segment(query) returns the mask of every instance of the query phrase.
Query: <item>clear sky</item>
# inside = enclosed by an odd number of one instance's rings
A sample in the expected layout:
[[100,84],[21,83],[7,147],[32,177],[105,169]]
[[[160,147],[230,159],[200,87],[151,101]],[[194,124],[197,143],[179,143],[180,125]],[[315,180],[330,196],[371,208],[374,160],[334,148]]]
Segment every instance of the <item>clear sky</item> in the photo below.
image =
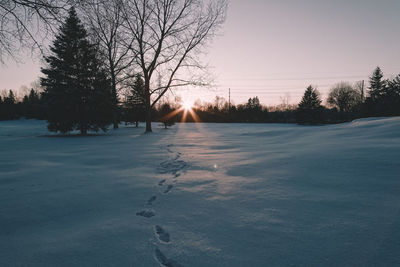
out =
[[[240,103],[253,96],[259,96],[262,103],[270,105],[280,103],[280,97],[290,95],[291,102],[296,103],[301,97],[306,87],[310,84],[317,85],[324,97],[330,86],[337,82],[344,81],[353,82],[366,79],[378,64],[387,78],[400,73],[400,1],[396,0],[280,0],[230,0],[227,20],[224,26],[222,35],[217,37],[211,45],[206,60],[212,67],[210,71],[216,76],[215,82],[218,86],[214,89],[178,93],[187,98],[209,101],[217,95],[228,98],[228,88],[231,88],[231,98],[236,103]],[[7,66],[0,66],[0,89],[17,89],[23,84],[27,85],[38,77],[40,70],[38,60],[34,62],[28,58],[18,68],[14,62],[7,62]]]

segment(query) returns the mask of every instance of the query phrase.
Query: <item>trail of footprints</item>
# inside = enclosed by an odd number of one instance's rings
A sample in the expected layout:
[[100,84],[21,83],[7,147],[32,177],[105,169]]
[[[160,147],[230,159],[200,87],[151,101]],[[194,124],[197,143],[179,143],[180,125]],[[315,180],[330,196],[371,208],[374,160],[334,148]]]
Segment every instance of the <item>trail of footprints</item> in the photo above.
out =
[[[166,150],[170,153],[174,153],[175,157],[169,160],[167,160],[161,163],[158,169],[159,173],[172,175],[172,181],[174,184],[187,166],[186,162],[180,159],[181,153],[176,153],[171,149],[172,145],[168,145]],[[168,267],[183,267],[180,264],[166,257],[160,250],[156,245],[154,253],[154,258],[158,261],[161,266]],[[166,244],[170,243],[170,235],[163,227],[159,225],[154,225],[154,233],[160,243]],[[165,188],[159,192],[163,195],[170,193],[174,186],[171,184],[166,185],[168,181],[166,179],[162,179],[158,184],[159,187],[163,187]],[[152,209],[146,209],[136,213],[136,215],[146,218],[150,218],[156,215],[156,212]],[[146,202],[147,206],[152,206],[157,199],[157,195],[153,195]]]

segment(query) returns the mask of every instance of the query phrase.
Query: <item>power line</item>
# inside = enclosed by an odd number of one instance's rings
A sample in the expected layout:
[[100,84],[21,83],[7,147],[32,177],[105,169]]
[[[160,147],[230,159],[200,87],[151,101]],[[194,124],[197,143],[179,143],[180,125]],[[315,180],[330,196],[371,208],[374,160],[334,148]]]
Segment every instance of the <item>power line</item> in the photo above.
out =
[[222,78],[219,80],[228,81],[289,81],[308,80],[319,80],[348,79],[364,78],[365,77],[369,75],[353,75],[351,76],[340,76],[320,77],[312,77],[292,78]]

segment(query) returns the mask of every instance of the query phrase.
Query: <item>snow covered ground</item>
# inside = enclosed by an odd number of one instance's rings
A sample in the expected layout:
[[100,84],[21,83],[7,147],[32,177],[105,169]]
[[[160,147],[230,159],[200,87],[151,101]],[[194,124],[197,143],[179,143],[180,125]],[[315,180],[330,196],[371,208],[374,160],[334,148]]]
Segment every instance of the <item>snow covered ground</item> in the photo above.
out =
[[0,266],[243,266],[400,266],[400,118],[365,119],[339,125],[312,127],[284,124],[177,124],[167,131],[154,124],[154,134],[143,134],[144,128],[124,127],[101,136],[83,137],[48,137],[45,122],[31,120],[0,122]]

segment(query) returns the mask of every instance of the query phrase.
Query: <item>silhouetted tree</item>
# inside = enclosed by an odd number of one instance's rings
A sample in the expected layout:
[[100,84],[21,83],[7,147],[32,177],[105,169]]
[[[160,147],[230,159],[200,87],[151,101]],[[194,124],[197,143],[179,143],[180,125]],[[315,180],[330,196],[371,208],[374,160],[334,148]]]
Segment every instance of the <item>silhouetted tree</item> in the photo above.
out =
[[159,112],[161,117],[161,121],[163,124],[165,129],[175,124],[175,118],[173,115],[173,109],[170,105],[169,103],[166,103],[162,104],[160,109]]
[[87,34],[74,9],[72,7],[69,12],[69,16],[61,27],[59,33],[50,48],[53,54],[45,58],[48,66],[42,70],[46,77],[42,78],[41,82],[45,89],[43,96],[48,109],[47,117],[49,130],[52,131],[65,133],[74,130],[79,130],[82,135],[86,135],[88,130],[98,131],[99,129],[106,131],[107,127],[112,121],[112,106],[111,85],[106,73],[101,67],[103,64],[98,60],[96,47],[87,40]]
[[23,110],[23,115],[27,118],[31,118],[42,119],[43,117],[42,105],[41,100],[39,95],[35,90],[31,89],[29,95],[25,95],[22,102]]
[[320,94],[317,89],[315,89],[310,85],[306,90],[298,107],[300,109],[307,109],[312,110],[319,109],[321,106],[322,101],[320,97]]
[[98,42],[101,53],[107,66],[107,71],[111,81],[112,90],[113,112],[113,125],[114,129],[118,128],[119,118],[119,105],[118,90],[120,84],[125,79],[124,70],[129,67],[133,59],[127,60],[131,38],[127,38],[123,33],[124,22],[123,11],[123,2],[120,0],[110,0],[106,1],[102,0],[86,0],[80,2],[80,6],[84,15],[84,21],[87,22],[89,34]]
[[342,82],[337,84],[330,90],[327,102],[329,104],[333,107],[338,109],[339,112],[351,112],[356,106],[360,105],[361,101],[361,94],[351,86],[351,84],[344,82]]
[[143,79],[140,74],[137,74],[132,84],[127,84],[129,89],[126,101],[124,104],[125,106],[125,120],[131,122],[135,122],[137,128],[139,121],[144,120],[145,116],[144,93],[144,83]]
[[199,1],[187,0],[162,1],[156,0],[131,0],[124,2],[123,10],[126,24],[127,35],[133,38],[130,47],[131,56],[134,60],[131,73],[140,73],[144,80],[146,116],[146,132],[151,132],[151,110],[168,91],[182,86],[203,84],[202,79],[193,76],[189,78],[190,72],[186,69],[199,70],[203,65],[199,62],[201,49],[210,41],[224,21],[227,7],[226,0]]
[[261,105],[259,100],[257,96],[256,97],[250,98],[249,97],[248,101],[246,105],[246,108],[250,110],[261,110]]
[[384,111],[383,115],[387,115],[391,116],[396,115],[400,115],[400,75],[397,75],[394,79],[390,80],[387,80],[386,85],[387,83],[386,89],[383,94],[381,104]]
[[301,101],[298,106],[297,111],[297,121],[300,123],[320,123],[321,121],[321,110],[322,112],[323,108],[321,105],[322,101],[320,97],[320,93],[314,88],[310,85],[306,90],[303,96]]
[[9,90],[8,95],[4,97],[2,104],[2,112],[1,116],[3,120],[11,120],[19,118],[19,112],[18,112],[16,99],[13,91],[11,90]]
[[4,103],[8,105],[12,105],[16,103],[16,99],[13,91],[11,90],[9,90],[9,92],[8,96],[4,98]]
[[369,91],[370,98],[374,101],[378,100],[384,93],[385,85],[385,81],[381,78],[383,78],[383,73],[380,68],[381,67],[377,67],[374,71],[372,75],[369,80],[370,84]]
[[248,101],[245,106],[245,110],[244,110],[247,121],[252,122],[259,122],[263,121],[262,114],[262,107],[260,103],[259,98],[256,96],[257,97],[249,98]]

